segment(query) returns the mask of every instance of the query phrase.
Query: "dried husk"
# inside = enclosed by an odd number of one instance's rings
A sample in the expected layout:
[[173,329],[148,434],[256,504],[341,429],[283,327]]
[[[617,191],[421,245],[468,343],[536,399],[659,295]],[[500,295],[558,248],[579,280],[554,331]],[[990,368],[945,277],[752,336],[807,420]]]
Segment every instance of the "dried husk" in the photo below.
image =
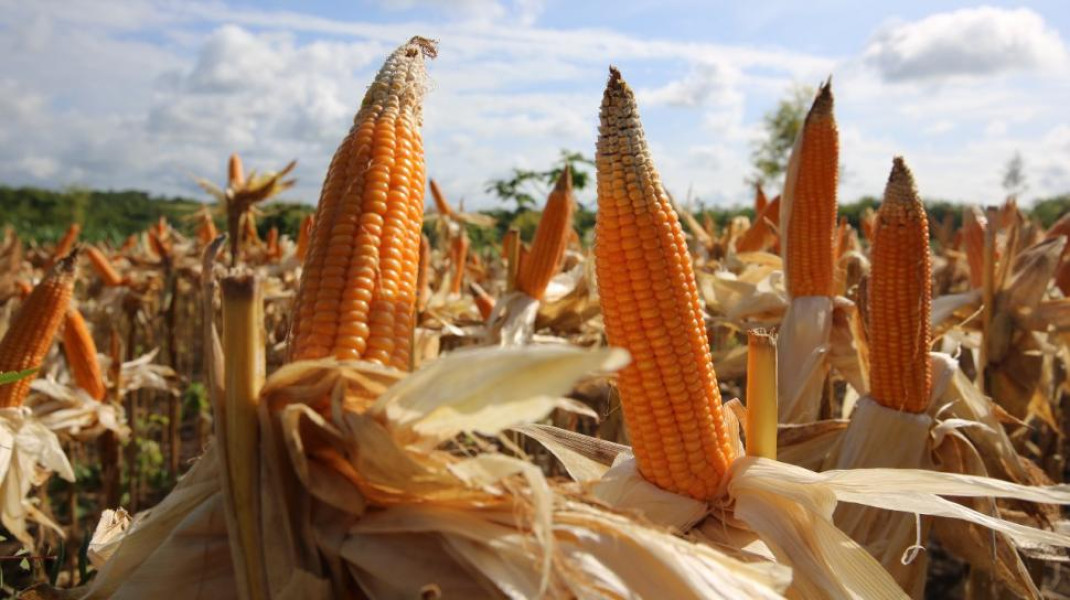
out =
[[788,424],[807,423],[818,420],[821,412],[821,401],[825,380],[829,371],[828,357],[833,321],[833,298],[820,296],[793,298],[780,326],[778,341],[779,377],[778,387],[780,423]]

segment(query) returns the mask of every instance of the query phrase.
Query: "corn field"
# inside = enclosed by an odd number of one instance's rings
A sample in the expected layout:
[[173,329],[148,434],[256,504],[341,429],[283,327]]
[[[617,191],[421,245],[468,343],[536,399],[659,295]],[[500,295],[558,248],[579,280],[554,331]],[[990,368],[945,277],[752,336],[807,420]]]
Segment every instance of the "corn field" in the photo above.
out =
[[573,173],[566,167],[549,193],[533,240],[511,229],[497,247],[475,248],[470,233],[497,226],[492,218],[454,206],[424,160],[422,107],[438,44],[416,36],[386,57],[330,163],[315,213],[296,231],[257,231],[258,206],[292,185],[293,162],[276,172],[248,172],[233,154],[225,186],[198,181],[216,202],[182,223],[160,222],[118,245],[81,243],[78,222],[55,245],[21,239],[9,228],[0,244],[0,488],[4,593],[36,598],[1061,598],[1070,593],[1067,446],[1064,434],[1070,412],[1070,214],[1045,231],[1010,199],[998,206],[962,206],[962,227],[929,219],[907,157],[890,156],[882,203],[855,228],[838,214],[839,136],[831,80],[819,87],[797,138],[779,196],[756,189],[753,220],[741,216],[719,227],[666,193],[628,75],[611,66],[597,118],[597,214],[593,245],[576,234]]

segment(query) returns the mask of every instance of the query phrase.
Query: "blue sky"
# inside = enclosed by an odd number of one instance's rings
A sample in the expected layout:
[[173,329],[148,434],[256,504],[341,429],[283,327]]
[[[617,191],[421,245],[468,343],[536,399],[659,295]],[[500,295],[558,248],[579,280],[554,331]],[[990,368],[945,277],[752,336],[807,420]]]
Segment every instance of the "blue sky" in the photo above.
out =
[[440,39],[440,57],[429,66],[434,85],[426,101],[424,130],[428,169],[450,196],[476,208],[496,204],[483,190],[485,182],[516,167],[545,168],[563,147],[593,154],[598,108],[608,64],[616,64],[639,94],[640,108],[655,160],[670,191],[681,196],[690,188],[705,203],[724,205],[749,203],[749,157],[764,113],[796,83],[813,85],[832,74],[844,169],[839,196],[845,201],[881,192],[893,155],[902,153],[915,172],[923,196],[982,203],[998,202],[1003,165],[1018,150],[1025,160],[1029,199],[1070,191],[1070,11],[1065,2],[1010,3],[900,2],[883,6],[848,1],[717,3],[677,0],[602,3],[548,0],[407,0],[384,2],[172,0],[0,0],[0,149],[0,183],[135,189],[200,197],[188,174],[223,179],[226,155],[241,151],[249,168],[272,169],[298,158],[298,184],[288,199],[315,202],[330,155],[347,130],[365,88],[388,51],[415,34]]

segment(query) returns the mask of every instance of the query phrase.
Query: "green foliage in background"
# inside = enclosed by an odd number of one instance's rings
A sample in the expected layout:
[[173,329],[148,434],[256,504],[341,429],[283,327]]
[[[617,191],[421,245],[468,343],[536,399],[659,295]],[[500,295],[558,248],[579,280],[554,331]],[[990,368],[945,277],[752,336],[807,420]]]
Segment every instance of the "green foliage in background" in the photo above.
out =
[[[163,216],[175,227],[190,236],[197,223],[192,217],[204,205],[196,199],[153,196],[141,190],[105,191],[70,188],[60,191],[28,187],[0,186],[0,226],[12,225],[19,235],[29,240],[51,243],[59,239],[73,221],[82,224],[81,239],[91,242],[107,241],[117,244],[131,234],[143,231]],[[262,236],[273,226],[279,226],[280,232],[295,236],[303,217],[315,210],[312,206],[298,203],[273,202],[261,207],[264,216],[257,222]],[[224,229],[224,222],[222,214],[217,214],[217,226]],[[213,202],[209,207],[216,208]]]
[[796,85],[779,101],[777,106],[764,115],[762,124],[763,136],[756,144],[752,153],[752,160],[755,171],[747,181],[766,185],[777,182],[784,175],[793,145],[805,119],[807,111],[814,97],[815,90],[808,86]]

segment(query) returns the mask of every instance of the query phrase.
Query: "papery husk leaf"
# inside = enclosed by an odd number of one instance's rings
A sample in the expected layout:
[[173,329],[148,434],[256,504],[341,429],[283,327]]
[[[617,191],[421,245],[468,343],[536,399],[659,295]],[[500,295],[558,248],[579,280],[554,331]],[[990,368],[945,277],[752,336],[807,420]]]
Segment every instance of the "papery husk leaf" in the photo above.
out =
[[701,520],[710,511],[707,503],[666,491],[648,482],[639,474],[634,456],[629,452],[618,455],[614,464],[591,489],[593,496],[613,507],[638,513],[650,521],[673,529],[680,532],[686,531]]
[[[91,544],[99,546],[98,553],[111,554],[87,588],[84,598],[198,597],[198,592],[204,590],[214,597],[231,598],[238,596],[223,511],[218,455],[213,444],[180,480],[170,494],[158,505],[137,515],[125,533],[116,539],[109,529],[98,529]],[[108,542],[96,535],[108,535]]]
[[864,327],[855,304],[846,298],[837,297],[834,302],[833,319],[829,339],[829,350],[828,359],[830,367],[846,380],[851,387],[861,396],[869,392],[869,349],[863,331]]
[[[1039,598],[1040,594],[1012,542],[1004,535],[992,532],[976,524],[951,519],[934,519],[932,523],[932,534],[944,548],[973,567],[989,573],[1019,598]],[[934,449],[936,468],[946,472],[987,475],[981,457],[970,441],[960,432],[954,431],[945,437]],[[986,497],[961,500],[969,507],[982,512],[992,513],[998,510],[994,502]]]
[[700,291],[710,312],[723,315],[731,321],[738,323],[749,320],[778,319],[786,310],[789,300],[784,284],[783,272],[776,266],[760,262],[753,256],[764,253],[751,253],[750,260],[738,275],[728,271],[718,271],[712,274],[700,271],[696,273]]
[[825,380],[829,370],[828,357],[833,317],[833,298],[813,296],[793,298],[778,332],[778,358],[779,362],[778,383],[780,424],[808,423],[818,420]]
[[535,323],[540,305],[540,301],[522,292],[513,291],[497,299],[493,310],[488,320],[487,327],[488,344],[504,347],[524,346],[530,343],[535,332]]
[[849,421],[845,419],[836,420],[824,420],[806,424],[782,425],[778,426],[778,460],[794,465],[819,471],[826,457],[847,429]]
[[541,444],[559,460],[573,480],[581,483],[598,480],[610,469],[619,453],[631,453],[630,447],[605,440],[598,439],[571,431],[547,425],[532,424],[513,427],[512,430],[525,434]]
[[[905,412],[883,406],[867,396],[860,400],[851,418],[851,422],[840,443],[830,454],[826,462],[826,469],[872,468],[877,467],[917,469],[931,467],[929,436],[933,421],[929,414]],[[907,513],[889,513],[857,505],[846,504],[838,507],[834,516],[836,526],[860,544],[881,563],[903,589],[913,598],[921,598],[924,594],[928,561],[925,553],[915,553],[907,565],[903,559],[911,547],[926,544],[931,523],[928,519],[916,522],[915,516]]]
[[580,377],[595,371],[616,370],[628,362],[627,353],[619,349],[588,351],[567,347],[541,347],[508,350],[493,348],[459,351],[443,357],[402,381],[382,395],[371,409],[372,414],[381,414],[389,426],[391,434],[400,440],[428,449],[463,432],[476,432],[490,436],[517,424],[537,420],[554,408],[567,406],[578,410],[576,403],[563,403],[557,396],[567,393]]
[[37,468],[42,468],[49,472],[54,472],[66,481],[75,481],[74,473],[55,433],[34,417],[29,407],[12,407],[0,409],[0,503],[0,521],[11,534],[28,547],[33,546],[33,540],[26,528],[27,519],[34,520],[52,529],[61,537],[65,535],[62,529],[34,506],[27,496],[33,486],[42,481]]

